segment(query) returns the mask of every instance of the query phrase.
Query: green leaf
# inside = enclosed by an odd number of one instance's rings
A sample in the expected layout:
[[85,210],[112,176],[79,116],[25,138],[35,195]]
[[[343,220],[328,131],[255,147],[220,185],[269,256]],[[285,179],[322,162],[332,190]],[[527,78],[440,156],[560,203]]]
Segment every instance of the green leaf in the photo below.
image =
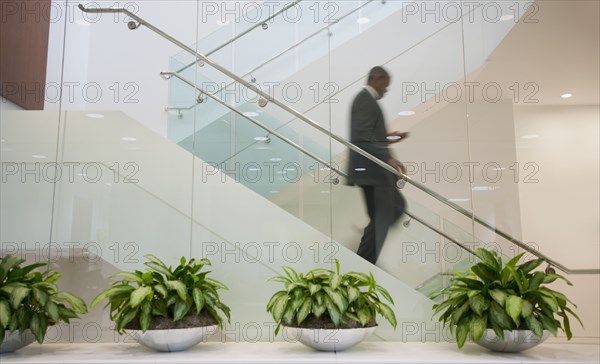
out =
[[335,326],[337,327],[339,324],[341,320],[341,315],[339,309],[338,311],[338,307],[329,296],[325,296],[324,301],[325,299],[325,305],[330,318]]
[[188,313],[190,306],[189,304],[182,300],[177,300],[174,307],[174,321],[176,321],[182,319]]
[[483,311],[485,311],[489,306],[486,302],[484,298],[484,297],[479,294],[474,296],[468,300],[470,308],[479,316],[483,315]]
[[568,280],[564,277],[558,274],[546,274],[545,277],[544,282],[542,283],[547,284],[554,282],[557,279],[561,279],[567,283],[568,285],[572,286],[573,284]]
[[58,306],[52,301],[47,301],[45,308],[49,318],[55,323],[59,321],[60,319]]
[[479,340],[483,335],[487,327],[487,316],[482,316],[474,315],[469,322],[469,331],[472,339],[475,341]]
[[364,327],[368,324],[371,318],[371,312],[367,306],[363,306],[356,312],[359,319],[359,323]]
[[367,284],[368,285],[370,281],[370,280],[369,276],[363,273],[355,272],[349,272],[351,273],[347,273],[343,276],[348,277],[350,277],[358,281],[359,282],[363,283],[363,285]]
[[543,259],[537,259],[535,260],[527,261],[518,267],[519,270],[523,271],[523,273],[528,273],[532,271],[541,265],[544,261]]
[[456,329],[456,331],[457,345],[459,349],[463,347],[466,341],[468,333],[469,333],[469,326],[467,325],[458,325]]
[[396,317],[394,312],[389,306],[382,302],[379,302],[377,305],[381,314],[392,326],[395,330],[397,323]]
[[519,317],[521,314],[523,303],[523,301],[521,297],[513,295],[509,295],[506,300],[505,310],[508,315],[512,318],[514,322],[518,325]]
[[306,318],[309,314],[312,306],[313,301],[309,296],[303,303],[299,310],[298,311],[296,317],[297,324],[300,325]]
[[338,288],[342,281],[342,276],[338,274],[334,273],[333,272],[330,276],[330,283],[329,283],[332,290],[336,290]]
[[45,306],[48,301],[49,297],[48,295],[45,291],[41,289],[36,287],[32,287],[32,290],[34,298],[41,306]]
[[515,267],[518,262],[522,257],[525,253],[521,253],[514,257],[505,264],[508,266]]
[[152,287],[156,293],[157,291],[163,298],[167,298],[168,294],[168,292],[166,288],[163,284],[157,284],[153,286]]
[[0,300],[0,326],[1,330],[0,331],[3,331],[8,326],[12,312],[9,303],[5,300]]
[[326,310],[325,302],[324,301],[320,302],[313,300],[312,311],[313,315],[317,318],[320,318],[322,315]]
[[522,317],[526,318],[531,315],[532,311],[533,311],[533,307],[532,303],[527,300],[522,300],[522,304],[521,315]]
[[278,291],[272,296],[267,305],[267,311],[270,312],[272,308],[278,299],[283,296],[288,296],[288,292],[284,291]]
[[549,317],[543,314],[539,316],[539,320],[540,320],[543,326],[543,328],[551,332],[553,336],[556,336],[558,331],[558,326],[557,322],[553,318],[549,318]]
[[68,303],[76,311],[84,314],[88,312],[86,303],[79,297],[67,292],[59,292],[54,298],[59,301]]
[[391,296],[387,290],[381,286],[377,285],[375,288],[375,290],[381,294],[386,300],[392,304],[394,304],[394,302]]
[[127,285],[117,285],[119,286],[114,286],[102,292],[97,296],[94,299],[89,306],[94,307],[99,303],[105,299],[108,298],[116,296],[133,291],[135,288],[131,286]]
[[335,291],[328,287],[323,287],[323,289],[335,304],[338,308],[340,312],[343,312],[347,310],[348,304],[347,300],[344,297],[339,291]]
[[513,326],[513,322],[510,317],[506,314],[504,310],[499,304],[492,300],[490,307],[490,317],[489,315],[490,320],[502,329],[512,330]]
[[228,290],[228,287],[222,283],[216,280],[209,278],[205,278],[204,281],[211,285],[216,289],[221,289]]
[[163,275],[168,279],[174,278],[173,277],[173,275],[171,271],[163,265],[153,262],[147,262],[143,263],[149,268],[150,268],[150,270]]
[[285,266],[284,265],[283,269],[288,277],[293,281],[298,281],[299,279],[298,274],[292,268]]
[[497,302],[500,306],[504,307],[505,301],[507,297],[507,293],[499,289],[493,289],[488,291],[490,295],[496,303]]
[[288,299],[288,295],[286,294],[278,297],[274,303],[272,307],[272,314],[275,321],[276,322],[280,322],[285,312],[285,309],[287,305]]
[[290,304],[288,304],[286,308],[282,319],[285,324],[289,326],[290,325],[291,325],[296,312]]
[[146,332],[146,329],[147,331],[149,327],[151,322],[151,312],[142,312],[140,315],[139,324],[140,322],[140,327],[142,330],[142,332]]
[[353,286],[348,286],[348,299],[349,303],[351,303],[355,301],[360,295],[360,290],[357,288]]
[[138,307],[147,297],[152,297],[150,296],[154,293],[152,287],[147,286],[143,286],[138,288],[131,293],[130,300],[130,305],[133,309],[134,308]]
[[29,294],[31,290],[28,288],[19,286],[15,286],[10,295],[10,302],[12,306],[12,308],[16,310],[20,308],[19,307],[21,303]]
[[202,292],[199,288],[195,287],[192,292],[193,296],[193,300],[195,304],[197,314],[198,313],[200,313],[203,307],[205,302],[203,293]]
[[41,344],[43,342],[46,331],[47,326],[47,322],[45,316],[40,313],[34,313],[31,318],[30,324],[30,328],[35,337],[37,342]]
[[529,316],[525,317],[525,322],[528,328],[532,331],[533,331],[536,336],[541,337],[543,334],[543,327],[541,323],[533,316],[535,315],[527,315]]
[[165,287],[169,290],[175,290],[180,298],[185,302],[188,298],[186,287],[184,283],[180,281],[174,280],[168,280],[164,282]]
[[319,291],[320,291],[322,287],[318,284],[308,283],[309,292],[312,296],[313,295]]
[[470,305],[469,301],[467,300],[458,308],[454,310],[451,314],[453,322],[458,323],[462,317],[467,311],[469,309]]
[[488,283],[498,279],[498,275],[496,271],[492,268],[487,265],[482,263],[479,263],[471,267],[471,271],[475,274],[483,281]]
[[486,264],[490,266],[490,268],[497,270],[501,269],[500,268],[500,264],[498,262],[497,254],[494,252],[492,252],[482,248],[478,248],[476,251],[476,255]]
[[133,273],[129,272],[119,272],[112,277],[115,278],[121,278],[124,280],[141,284],[143,283],[143,279],[137,275]]

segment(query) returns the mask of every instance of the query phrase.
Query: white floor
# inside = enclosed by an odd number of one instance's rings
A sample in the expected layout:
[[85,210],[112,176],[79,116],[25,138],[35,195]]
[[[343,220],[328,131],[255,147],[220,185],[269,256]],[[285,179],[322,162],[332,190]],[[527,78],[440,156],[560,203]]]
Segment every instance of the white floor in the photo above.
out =
[[33,344],[16,352],[1,355],[0,360],[1,364],[20,363],[36,364],[75,363],[97,364],[104,363],[188,363],[355,363],[527,363],[600,363],[600,344],[544,344],[519,354],[508,354],[491,352],[474,344],[468,344],[459,352],[454,344],[441,343],[364,342],[346,351],[338,353],[317,352],[298,343],[227,343],[207,342],[198,345],[186,351],[173,353],[159,353],[151,351],[137,344]]

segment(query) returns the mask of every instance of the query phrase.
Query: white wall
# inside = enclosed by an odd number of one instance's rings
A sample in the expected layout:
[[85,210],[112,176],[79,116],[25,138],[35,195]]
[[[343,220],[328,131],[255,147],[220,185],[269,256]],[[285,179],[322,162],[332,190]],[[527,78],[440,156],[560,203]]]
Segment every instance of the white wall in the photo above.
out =
[[[600,199],[599,171],[600,117],[598,105],[583,106],[537,106],[515,107],[515,133],[518,161],[521,166],[531,162],[535,168],[523,169],[519,184],[520,204],[524,242],[532,244],[544,254],[571,269],[600,269],[599,203]],[[579,307],[577,311],[585,323],[585,330],[577,324],[572,325],[576,337],[600,337],[600,315],[597,308],[600,297],[599,277],[595,275],[571,275],[567,278],[574,283],[573,288],[561,283],[557,284]],[[529,136],[529,140],[522,137]]]

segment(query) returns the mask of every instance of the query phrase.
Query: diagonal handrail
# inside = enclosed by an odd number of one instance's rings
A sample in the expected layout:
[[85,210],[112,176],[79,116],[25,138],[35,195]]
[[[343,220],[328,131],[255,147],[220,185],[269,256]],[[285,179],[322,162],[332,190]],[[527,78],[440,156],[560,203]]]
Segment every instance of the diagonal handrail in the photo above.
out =
[[[241,78],[251,75],[262,68],[310,40],[320,34],[320,33],[329,29],[331,25],[327,25],[315,31],[304,38],[298,41],[289,47],[272,56],[272,57],[243,74]],[[335,20],[335,23],[339,23],[342,20],[359,11],[376,0],[367,0],[366,2],[346,13]],[[197,106],[199,103],[197,102],[187,107],[167,107],[168,110],[190,110]],[[225,85],[214,92],[216,94],[227,88],[235,83],[235,81]],[[195,64],[195,62],[193,62],[175,72],[177,74]],[[205,54],[207,57],[219,49],[224,48],[221,45],[214,50]]]
[[[260,26],[261,27],[268,22],[299,3],[304,0],[296,0],[287,5],[264,20],[258,22],[253,26],[249,28],[220,45],[215,48],[207,53],[206,52],[206,56],[210,56],[228,45],[233,43],[244,36],[248,34]],[[179,74],[188,68],[194,65],[197,62],[192,62],[176,71],[175,73]]]
[[298,111],[276,99],[217,63],[161,30],[138,16],[123,8],[95,8],[87,9],[80,3],[78,8],[84,12],[95,13],[124,13],[130,17],[167,40],[193,55],[198,59],[238,82],[263,98],[258,103],[265,107],[269,101],[340,143],[402,179],[460,213],[478,223],[482,226],[499,235],[533,255],[544,260],[550,265],[555,267],[568,274],[600,274],[600,269],[570,269],[548,257],[505,232],[484,221],[472,212],[448,200],[436,192],[395,169],[390,165],[323,127],[315,121],[307,117]]

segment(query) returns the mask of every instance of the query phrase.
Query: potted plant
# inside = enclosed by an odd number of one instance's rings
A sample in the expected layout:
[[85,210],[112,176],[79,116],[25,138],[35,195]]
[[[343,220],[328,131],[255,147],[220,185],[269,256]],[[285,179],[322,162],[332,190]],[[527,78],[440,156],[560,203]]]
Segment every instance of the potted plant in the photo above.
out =
[[78,318],[78,313],[87,314],[87,306],[81,298],[66,292],[59,291],[56,282],[60,279],[61,274],[51,269],[40,271],[34,270],[48,265],[43,262],[22,266],[25,260],[15,256],[7,255],[0,260],[0,353],[12,352],[29,344],[35,340],[39,343],[43,342],[48,327],[62,321],[69,323],[70,319]]
[[212,264],[208,259],[191,259],[188,263],[183,256],[175,269],[168,267],[159,259],[152,255],[144,255],[149,260],[144,263],[147,271],[121,272],[113,276],[119,279],[111,287],[98,295],[91,303],[92,308],[106,298],[110,307],[110,318],[115,322],[115,330],[121,334],[130,329],[137,341],[143,345],[158,351],[179,351],[184,350],[202,341],[209,333],[213,333],[217,327],[222,327],[223,317],[230,319],[230,308],[220,300],[218,289],[228,289],[221,283],[207,277],[209,271],[200,272],[204,266]]
[[[481,345],[496,351],[518,352],[534,346],[548,337],[548,332],[556,336],[558,329],[563,329],[569,341],[573,335],[570,328],[569,314],[581,322],[579,318],[567,304],[571,303],[576,307],[566,296],[544,286],[562,278],[567,284],[573,285],[561,275],[534,270],[543,263],[544,259],[537,259],[518,264],[524,253],[519,254],[505,264],[496,252],[479,248],[475,252],[480,261],[472,266],[465,276],[455,272],[451,285],[433,296],[444,295],[448,297],[442,302],[433,306],[435,314],[441,313],[439,320],[450,327],[451,331],[455,333],[458,347],[462,348],[468,336],[474,341]],[[562,323],[556,318],[562,318]]]
[[288,335],[315,349],[326,351],[340,351],[352,346],[369,336],[375,329],[377,325],[375,320],[378,313],[382,316],[395,328],[398,323],[393,310],[379,298],[379,294],[393,305],[393,300],[387,290],[377,284],[372,274],[352,272],[341,275],[339,271],[339,263],[336,259],[336,271],[320,268],[311,270],[305,274],[299,273],[289,267],[283,267],[286,276],[276,276],[270,280],[284,283],[284,290],[277,291],[270,299],[266,308],[272,315],[277,325],[275,331],[276,336],[282,325],[286,328]]

